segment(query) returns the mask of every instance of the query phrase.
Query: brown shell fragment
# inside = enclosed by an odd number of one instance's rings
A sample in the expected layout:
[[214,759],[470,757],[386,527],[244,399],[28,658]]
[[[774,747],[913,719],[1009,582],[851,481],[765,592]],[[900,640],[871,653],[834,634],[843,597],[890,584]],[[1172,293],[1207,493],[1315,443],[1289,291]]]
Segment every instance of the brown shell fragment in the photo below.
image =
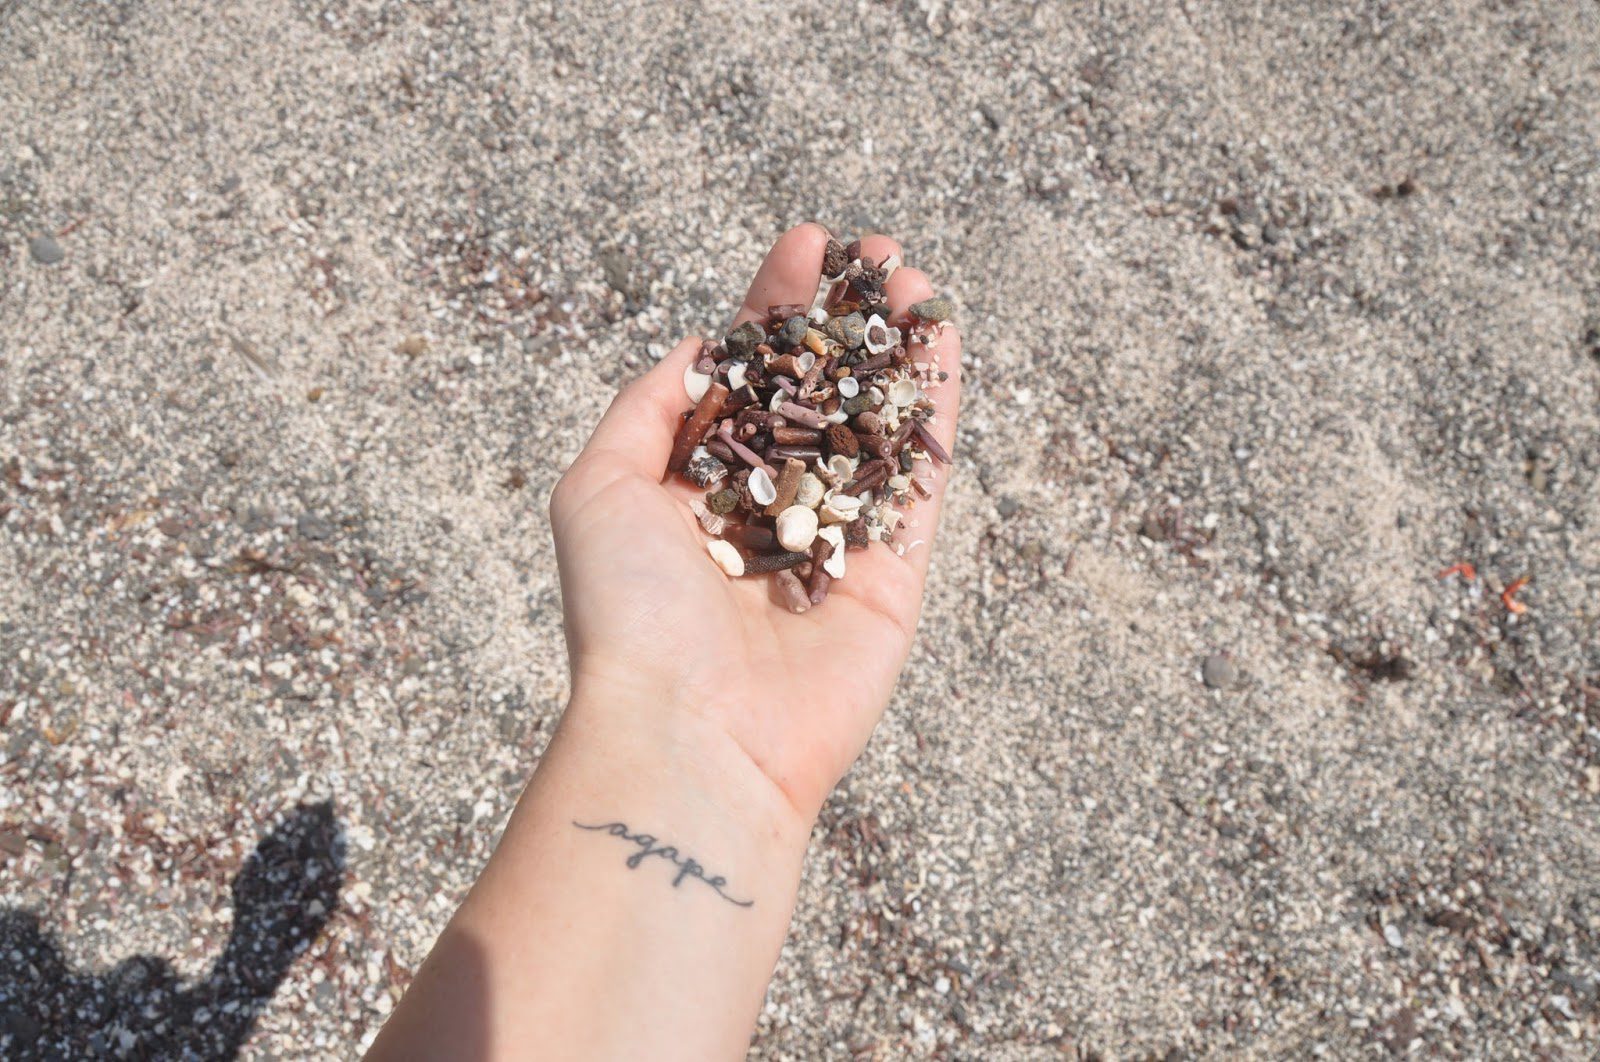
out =
[[793,504],[799,485],[800,479],[806,468],[804,461],[793,458],[786,458],[775,482],[776,499],[765,508],[766,515],[775,516]]
[[864,517],[856,520],[846,525],[845,530],[845,541],[848,549],[862,550],[867,549],[870,542],[866,521]]
[[696,405],[692,414],[680,427],[669,457],[668,470],[681,473],[686,467],[695,448],[700,445],[706,433],[729,396],[728,387],[714,381]]
[[837,277],[844,269],[850,260],[846,253],[845,247],[835,238],[830,236],[825,246],[821,270],[823,277]]
[[841,424],[836,424],[829,427],[826,434],[829,446],[833,453],[849,458],[856,457],[860,449],[857,438],[849,428]]
[[832,579],[831,575],[824,569],[824,564],[832,555],[834,548],[832,544],[819,536],[813,543],[811,548],[812,568],[808,583],[809,598],[812,605],[821,605],[826,598]]

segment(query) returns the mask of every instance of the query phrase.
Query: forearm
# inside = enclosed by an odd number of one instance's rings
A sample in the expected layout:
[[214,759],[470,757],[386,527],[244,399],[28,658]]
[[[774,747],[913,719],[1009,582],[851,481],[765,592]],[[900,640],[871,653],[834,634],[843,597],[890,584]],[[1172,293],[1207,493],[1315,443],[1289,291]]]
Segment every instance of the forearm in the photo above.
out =
[[516,809],[486,870],[436,946],[373,1050],[373,1057],[741,1058],[786,932],[810,825],[729,739],[699,718],[661,704],[617,704],[612,697],[578,696]]

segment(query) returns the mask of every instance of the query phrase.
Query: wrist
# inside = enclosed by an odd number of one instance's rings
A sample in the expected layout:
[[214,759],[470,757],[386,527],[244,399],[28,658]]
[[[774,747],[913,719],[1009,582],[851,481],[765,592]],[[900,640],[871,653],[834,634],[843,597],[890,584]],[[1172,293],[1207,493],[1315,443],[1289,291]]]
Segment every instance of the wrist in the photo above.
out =
[[647,811],[654,804],[690,812],[708,824],[787,854],[802,856],[818,809],[799,805],[775,782],[711,713],[685,703],[668,691],[646,691],[625,683],[578,681],[551,746],[551,753],[568,765],[608,778],[617,792]]

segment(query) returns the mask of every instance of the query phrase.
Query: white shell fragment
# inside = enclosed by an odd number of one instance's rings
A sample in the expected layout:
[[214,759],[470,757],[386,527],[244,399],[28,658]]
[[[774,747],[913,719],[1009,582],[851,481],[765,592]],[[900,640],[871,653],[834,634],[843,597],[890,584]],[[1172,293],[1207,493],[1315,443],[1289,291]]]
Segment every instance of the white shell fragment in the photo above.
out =
[[797,355],[796,363],[799,370],[803,373],[808,372],[815,364],[817,357],[815,353],[808,349]]
[[741,577],[744,573],[745,567],[743,559],[737,549],[729,542],[719,539],[715,539],[707,543],[708,552],[721,569],[728,575],[732,577]]
[[842,486],[847,483],[853,478],[855,466],[851,459],[839,454],[834,454],[828,462],[828,470],[838,485]]
[[835,579],[843,578],[845,571],[845,562],[844,558],[845,550],[843,528],[836,526],[830,526],[821,528],[818,536],[832,545],[834,551],[823,566],[828,575]]
[[858,395],[860,390],[860,384],[858,380],[853,377],[845,377],[837,381],[836,387],[840,396],[848,399]]
[[777,494],[775,486],[770,477],[764,469],[756,468],[751,471],[748,482],[749,487],[752,497],[757,504],[763,506],[769,505],[776,500]]
[[808,508],[814,508],[821,502],[824,492],[824,486],[821,480],[815,474],[808,472],[802,475],[798,485],[795,501],[796,505],[802,505]]
[[890,255],[880,266],[884,274],[883,279],[885,283],[902,264],[901,260],[898,255]]
[[711,375],[696,372],[693,363],[686,368],[683,378],[684,387],[689,399],[697,404],[708,390],[712,381]]
[[864,337],[864,342],[869,353],[875,355],[889,350],[893,345],[887,325],[879,315],[875,314],[867,320]]
[[822,521],[829,524],[841,524],[853,522],[860,514],[863,502],[859,497],[835,493],[824,501],[820,513]]
[[910,407],[917,399],[917,387],[915,382],[908,378],[901,378],[890,385],[886,396],[888,401],[899,407]]
[[727,376],[727,385],[730,391],[737,390],[745,385],[747,373],[747,364],[742,361],[736,361],[729,369]]
[[726,521],[725,517],[711,510],[698,498],[691,498],[689,502],[690,507],[703,529],[709,534],[715,536],[720,536],[726,528]]
[[835,579],[842,579],[845,574],[845,556],[844,533],[842,528],[837,526],[823,527],[818,535],[833,546],[833,552],[823,566],[828,575]]
[[796,504],[785,509],[776,517],[776,535],[780,545],[786,550],[793,552],[800,552],[808,550],[817,536],[819,526],[817,512],[803,505]]

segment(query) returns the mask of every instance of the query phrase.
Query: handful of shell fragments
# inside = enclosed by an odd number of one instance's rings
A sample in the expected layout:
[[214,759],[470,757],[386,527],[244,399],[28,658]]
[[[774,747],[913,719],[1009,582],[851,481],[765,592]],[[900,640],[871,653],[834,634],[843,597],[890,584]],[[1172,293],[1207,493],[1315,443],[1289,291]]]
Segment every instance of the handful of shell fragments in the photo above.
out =
[[[846,552],[883,540],[902,554],[915,545],[894,542],[908,505],[931,496],[928,480],[937,470],[922,459],[949,465],[950,457],[928,428],[936,409],[930,394],[947,376],[938,367],[937,339],[951,308],[947,299],[933,298],[913,305],[903,327],[892,327],[883,285],[900,263],[894,256],[880,263],[830,238],[812,303],[770,306],[764,319],[741,323],[719,343],[706,342],[683,378],[690,399],[697,403],[678,430],[668,467],[708,493],[690,504],[710,535],[709,554],[730,577],[772,573],[790,610],[798,613],[825,601],[831,582],[846,576]],[[911,344],[928,362],[913,362]]]

